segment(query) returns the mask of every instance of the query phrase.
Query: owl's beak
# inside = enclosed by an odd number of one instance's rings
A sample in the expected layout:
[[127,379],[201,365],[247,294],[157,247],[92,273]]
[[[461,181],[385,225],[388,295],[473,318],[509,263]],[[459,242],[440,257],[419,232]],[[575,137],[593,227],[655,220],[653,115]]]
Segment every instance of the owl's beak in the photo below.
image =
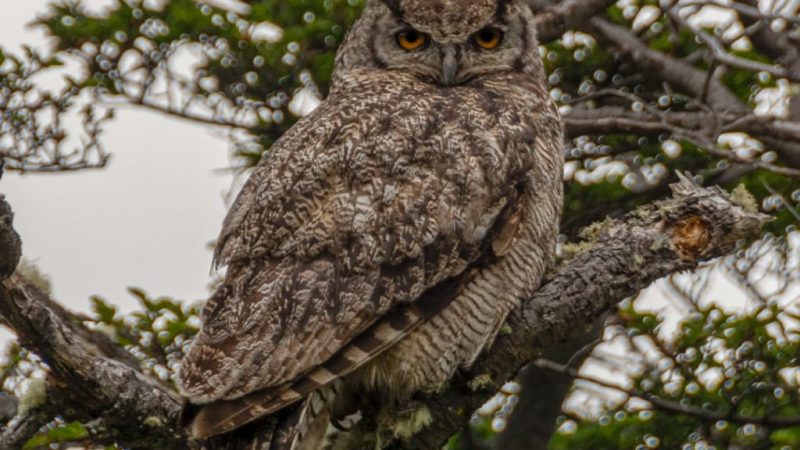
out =
[[459,65],[456,48],[453,46],[445,46],[442,50],[442,83],[447,86],[453,85],[459,70]]

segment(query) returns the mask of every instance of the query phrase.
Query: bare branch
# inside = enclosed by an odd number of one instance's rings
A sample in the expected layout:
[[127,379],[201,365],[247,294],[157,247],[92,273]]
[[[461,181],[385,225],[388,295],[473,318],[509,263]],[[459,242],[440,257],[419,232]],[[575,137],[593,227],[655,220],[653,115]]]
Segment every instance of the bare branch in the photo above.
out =
[[689,405],[685,405],[636,389],[629,389],[591,376],[580,374],[576,369],[544,359],[535,360],[536,367],[544,368],[577,380],[583,380],[625,394],[629,397],[644,400],[652,405],[656,409],[668,413],[694,416],[710,422],[715,422],[719,420],[740,424],[754,424],[769,427],[782,428],[800,425],[800,417],[761,417],[740,415],[714,411]]
[[[568,0],[547,7],[536,12],[536,16],[535,20],[537,32],[537,37],[540,43],[547,43],[560,38],[567,31],[571,29],[577,28],[586,20],[609,7],[615,3],[615,1],[605,0]],[[527,3],[532,5],[534,2],[529,0]]]
[[696,131],[702,130],[708,122],[708,114],[704,112],[669,112],[665,111],[655,115],[649,112],[636,112],[629,109],[612,106],[607,106],[594,109],[574,108],[563,115],[567,136],[572,138],[584,135],[624,133],[629,133],[646,136],[650,136],[671,133],[677,129]]
[[714,59],[721,64],[729,66],[758,72],[761,71],[769,73],[780,78],[790,78],[797,82],[800,78],[794,78],[789,71],[780,66],[770,65],[751,60],[740,58],[730,54],[718,39],[704,31],[694,27],[679,14],[678,7],[674,7],[669,10],[670,17],[681,26],[691,31],[710,49]]
[[[652,49],[628,29],[614,24],[599,17],[593,17],[587,23],[587,30],[612,46],[635,62],[639,67],[643,71],[655,74],[679,89],[698,98],[702,97],[706,84],[707,76],[705,72],[683,61]],[[749,109],[731,92],[717,80],[711,80],[708,85],[707,100],[720,112],[729,112],[748,113]]]

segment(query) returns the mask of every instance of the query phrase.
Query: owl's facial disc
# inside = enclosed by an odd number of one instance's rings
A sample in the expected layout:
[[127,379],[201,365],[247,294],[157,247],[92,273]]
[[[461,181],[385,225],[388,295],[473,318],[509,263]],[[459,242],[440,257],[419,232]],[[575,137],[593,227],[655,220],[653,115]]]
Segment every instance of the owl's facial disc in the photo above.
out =
[[[486,9],[484,16],[458,20],[464,27],[443,26],[441,17],[426,16],[417,11],[413,12],[387,7],[371,29],[377,33],[372,44],[373,57],[380,68],[407,72],[425,81],[447,87],[466,83],[488,76],[522,69],[528,57],[524,52],[535,52],[526,15],[519,13],[518,8]],[[441,12],[452,16],[459,11],[454,9]]]

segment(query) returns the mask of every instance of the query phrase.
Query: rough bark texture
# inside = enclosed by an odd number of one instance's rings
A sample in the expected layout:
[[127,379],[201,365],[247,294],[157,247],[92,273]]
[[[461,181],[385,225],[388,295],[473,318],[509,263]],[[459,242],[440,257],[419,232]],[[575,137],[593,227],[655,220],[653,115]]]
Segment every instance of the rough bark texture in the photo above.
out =
[[[609,220],[597,226],[598,236],[580,253],[554,270],[541,290],[509,319],[508,328],[469,373],[460,374],[444,392],[432,397],[419,399],[432,413],[433,423],[408,441],[392,443],[393,448],[435,449],[465,423],[472,411],[490,396],[528,361],[580,330],[620,300],[635,293],[657,278],[694,267],[698,261],[722,255],[733,249],[737,240],[755,236],[766,217],[737,205],[722,190],[696,187],[685,179],[674,187],[674,198],[641,208],[619,220]],[[182,402],[170,389],[145,375],[132,364],[132,358],[102,335],[87,329],[59,305],[15,274],[0,284],[0,313],[17,333],[23,345],[40,355],[52,369],[49,385],[57,405],[70,405],[60,412],[66,417],[100,419],[105,436],[130,448],[185,448],[189,446],[180,421]],[[38,428],[33,417],[18,418],[19,426],[7,428],[0,442],[19,444]],[[487,376],[493,381],[479,390],[471,390],[469,381],[478,376]],[[10,208],[0,200],[1,219],[10,224]],[[0,241],[7,240],[14,230],[10,226],[0,229]],[[6,261],[18,250],[17,246],[0,255]]]
[[0,279],[4,279],[11,275],[15,270],[21,258],[21,242],[19,236],[13,228],[13,213],[4,196],[0,195]]
[[[102,420],[109,437],[124,443],[129,448],[179,448],[184,440],[179,421],[183,403],[177,394],[141,372],[134,357],[114,344],[104,335],[87,329],[69,313],[17,274],[1,282],[0,291],[0,314],[17,334],[21,344],[38,354],[52,368],[48,385],[48,399],[39,410],[55,403],[70,406],[58,412],[66,418],[84,419],[89,418]],[[8,431],[0,439],[0,443],[13,439],[14,444],[23,442],[39,429],[30,425],[40,411],[31,411],[31,418],[24,418],[26,426]],[[4,448],[19,448],[15,445]]]

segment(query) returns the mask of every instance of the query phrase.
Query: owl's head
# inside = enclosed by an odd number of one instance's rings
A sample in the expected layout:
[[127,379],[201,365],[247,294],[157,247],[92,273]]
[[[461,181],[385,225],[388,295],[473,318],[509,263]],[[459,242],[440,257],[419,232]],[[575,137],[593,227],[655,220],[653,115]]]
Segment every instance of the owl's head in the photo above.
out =
[[525,72],[539,76],[543,71],[538,55],[532,12],[519,0],[369,0],[364,12],[338,53],[334,80],[353,70],[380,70],[403,71],[427,82],[443,86],[458,85],[509,72]]

